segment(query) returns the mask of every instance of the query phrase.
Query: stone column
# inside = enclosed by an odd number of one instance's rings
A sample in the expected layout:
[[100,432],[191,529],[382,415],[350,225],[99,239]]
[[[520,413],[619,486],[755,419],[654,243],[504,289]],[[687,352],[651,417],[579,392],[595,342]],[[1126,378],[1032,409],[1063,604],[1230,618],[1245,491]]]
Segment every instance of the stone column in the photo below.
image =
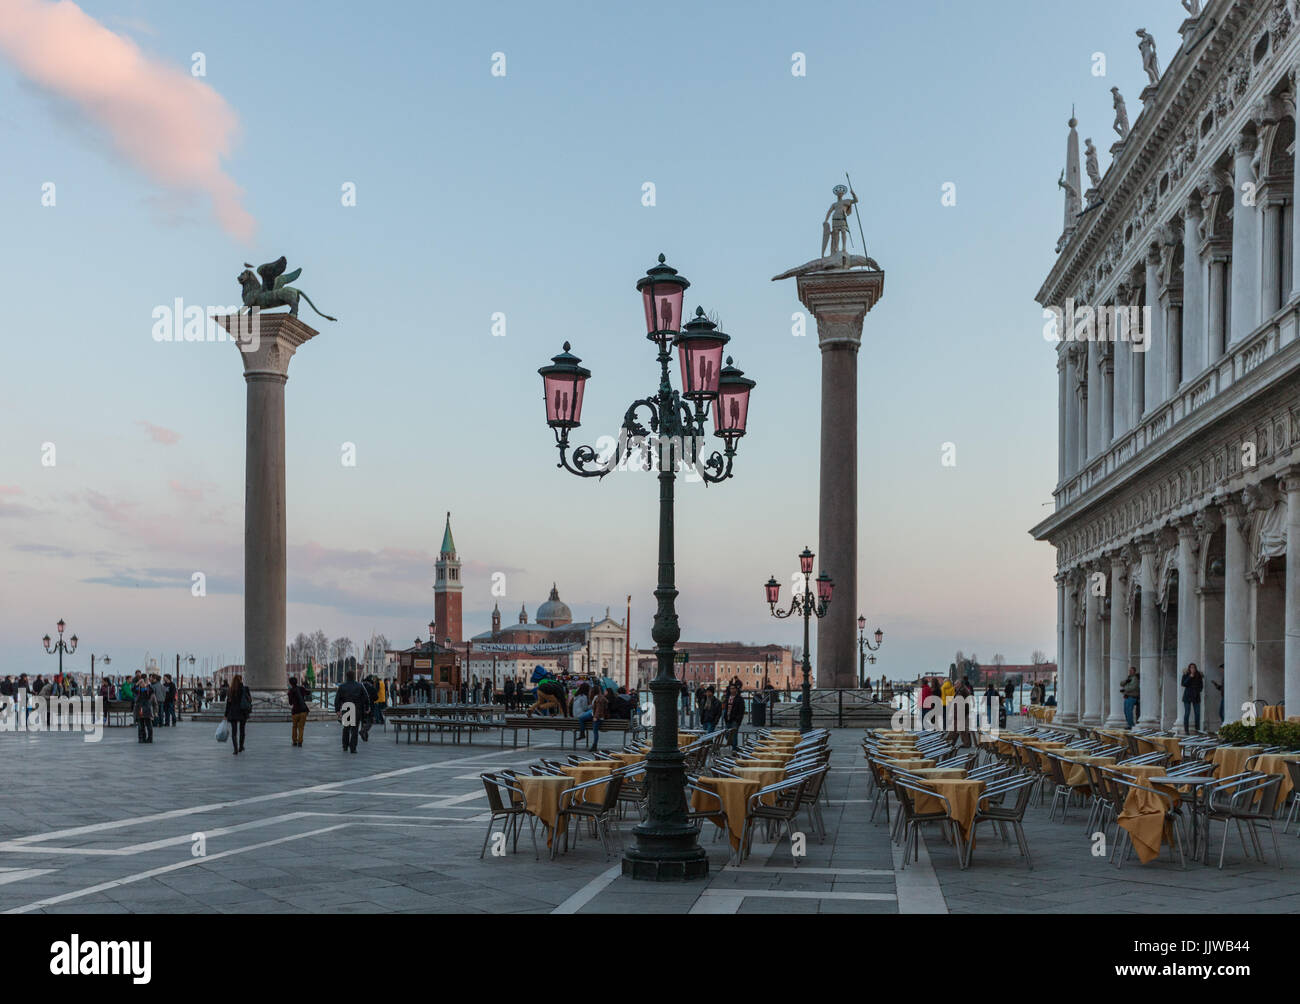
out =
[[1183,305],[1181,321],[1181,369],[1184,382],[1198,375],[1206,364],[1203,354],[1206,322],[1205,299],[1205,272],[1199,253],[1199,227],[1202,216],[1200,195],[1194,192],[1189,198],[1185,208],[1183,232]]
[[1255,184],[1252,162],[1256,141],[1252,134],[1240,134],[1233,146],[1234,175],[1233,200],[1231,299],[1231,318],[1229,326],[1229,344],[1234,344],[1249,335],[1259,323],[1260,291],[1260,279],[1258,267],[1259,251],[1259,214],[1256,206],[1246,205],[1243,199],[1243,186]]
[[1063,347],[1058,353],[1057,363],[1058,381],[1058,484],[1064,483],[1067,473],[1067,417],[1069,396],[1068,385],[1068,366]]
[[1159,686],[1159,663],[1160,649],[1156,559],[1158,547],[1155,536],[1145,536],[1138,541],[1141,556],[1140,633],[1140,654],[1139,669],[1141,716],[1137,723],[1145,727],[1158,727],[1160,711]]
[[1227,253],[1221,250],[1211,251],[1208,269],[1209,290],[1208,301],[1207,336],[1205,354],[1205,364],[1209,365],[1217,361],[1223,356],[1228,337],[1227,324],[1227,267],[1230,259]]
[[818,567],[835,581],[835,595],[826,617],[818,620],[816,686],[824,688],[855,688],[858,656],[856,637],[857,599],[857,359],[865,316],[883,293],[884,272],[875,270],[836,270],[798,276],[798,298],[816,317],[822,365],[821,435]]
[[1283,205],[1276,193],[1270,192],[1262,207],[1261,262],[1261,311],[1259,321],[1271,316],[1279,310],[1281,305],[1281,252],[1283,217]]
[[1101,390],[1101,344],[1094,340],[1087,344],[1088,388],[1092,392],[1087,417],[1087,444],[1086,457],[1089,462],[1100,454],[1104,447],[1102,438],[1104,401],[1104,396]]
[[[1178,548],[1178,604],[1176,686],[1190,663],[1195,662],[1200,673],[1204,676],[1206,672],[1199,649],[1200,640],[1199,605],[1197,590],[1197,572],[1195,555],[1198,547],[1199,535],[1192,518],[1188,517],[1177,522]],[[1203,690],[1202,701],[1202,724],[1205,724],[1205,706],[1211,695]],[[1180,693],[1177,699],[1180,706],[1181,700]]]
[[1064,662],[1064,655],[1066,644],[1066,628],[1065,624],[1067,613],[1066,573],[1059,572],[1054,576],[1057,592],[1057,602],[1056,647],[1058,671],[1056,688],[1058,704],[1058,716],[1064,710],[1060,707],[1064,676],[1062,669]]
[[1144,401],[1143,416],[1148,414],[1164,401],[1165,380],[1164,363],[1166,345],[1163,302],[1160,293],[1159,261],[1160,256],[1158,247],[1154,245],[1148,249],[1145,278],[1146,303],[1150,308],[1150,330],[1146,332],[1146,349],[1144,363]]
[[1221,507],[1225,526],[1225,607],[1224,630],[1224,697],[1226,721],[1239,721],[1242,716],[1242,706],[1249,699],[1250,681],[1250,583],[1248,579],[1248,555],[1245,534],[1245,507],[1240,501],[1222,501]]
[[1183,378],[1182,367],[1183,313],[1181,291],[1168,286],[1162,295],[1163,316],[1165,333],[1164,376],[1165,383],[1162,398],[1167,401],[1176,396]]
[[1114,328],[1116,341],[1113,346],[1115,376],[1113,388],[1113,410],[1114,414],[1113,437],[1128,431],[1132,426],[1130,415],[1132,398],[1131,379],[1133,351],[1130,339],[1129,309],[1132,298],[1130,288],[1124,283],[1120,283],[1116,288],[1115,305],[1116,322]]
[[1101,422],[1102,447],[1100,452],[1105,452],[1113,441],[1115,435],[1114,414],[1114,378],[1115,368],[1114,357],[1115,347],[1112,342],[1101,346],[1100,388],[1102,417]]
[[1062,641],[1057,689],[1058,708],[1056,720],[1063,724],[1075,724],[1078,720],[1077,636],[1075,587],[1077,575],[1073,572],[1062,573],[1060,587],[1063,599],[1061,615]]
[[[1085,569],[1084,589],[1085,593],[1085,680],[1083,725],[1101,726],[1103,721],[1104,675],[1104,629],[1101,613],[1102,600],[1099,594],[1098,582],[1104,583],[1104,575],[1099,566],[1091,565]],[[1100,580],[1095,577],[1103,576]]]
[[1110,713],[1105,723],[1106,727],[1123,727],[1126,721],[1123,712],[1123,700],[1120,689],[1129,665],[1129,649],[1130,627],[1126,598],[1128,570],[1125,553],[1113,552],[1110,558],[1110,669],[1107,687],[1110,698]]
[[1285,592],[1284,692],[1284,699],[1289,714],[1300,714],[1300,465],[1283,470],[1280,485],[1287,498],[1287,544]]
[[319,333],[295,317],[284,313],[235,314],[216,318],[239,342],[247,389],[244,566],[244,681],[265,710],[266,703],[284,704],[286,691],[287,545],[284,393],[289,362],[298,347]]

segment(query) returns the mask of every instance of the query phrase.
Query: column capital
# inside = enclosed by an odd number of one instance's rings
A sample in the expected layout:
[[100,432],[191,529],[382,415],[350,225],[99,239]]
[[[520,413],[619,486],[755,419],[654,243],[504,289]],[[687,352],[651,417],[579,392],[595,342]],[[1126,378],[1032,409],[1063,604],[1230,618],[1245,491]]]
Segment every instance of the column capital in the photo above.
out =
[[320,333],[296,317],[286,313],[269,313],[255,309],[250,313],[217,316],[213,319],[230,333],[240,351],[245,371],[246,380],[279,378],[286,381],[289,363],[297,348]]
[[1200,530],[1198,526],[1199,513],[1180,517],[1172,521],[1172,525],[1175,529],[1179,540],[1190,539],[1195,547],[1199,541]]
[[1246,506],[1236,494],[1229,495],[1225,494],[1216,499],[1219,510],[1225,521],[1240,522],[1245,515]]
[[1258,140],[1256,135],[1243,130],[1236,135],[1229,147],[1234,158],[1253,156]]
[[1276,472],[1278,491],[1284,494],[1291,495],[1300,492],[1300,464],[1285,467]]
[[860,344],[865,316],[883,294],[884,272],[877,270],[834,270],[798,276],[797,281],[798,298],[813,314],[817,322],[819,343],[823,351],[832,346],[857,348]]
[[1157,533],[1149,533],[1137,537],[1134,542],[1144,559],[1149,556],[1153,557],[1158,553],[1160,545],[1159,538]]
[[1199,534],[1206,536],[1210,535],[1222,525],[1221,513],[1215,508],[1208,507],[1198,511],[1193,517],[1193,524]]

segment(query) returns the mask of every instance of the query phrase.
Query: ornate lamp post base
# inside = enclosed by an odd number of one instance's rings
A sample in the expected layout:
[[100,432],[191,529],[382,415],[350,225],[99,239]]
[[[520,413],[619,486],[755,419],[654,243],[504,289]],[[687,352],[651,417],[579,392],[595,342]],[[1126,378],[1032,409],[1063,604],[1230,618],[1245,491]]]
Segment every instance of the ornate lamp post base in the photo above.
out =
[[643,824],[635,829],[639,847],[625,851],[622,863],[622,873],[635,879],[654,881],[689,881],[706,878],[710,869],[707,853],[696,844],[697,834],[694,827],[687,826],[685,834],[669,834],[665,833],[647,834],[642,831],[651,824]]

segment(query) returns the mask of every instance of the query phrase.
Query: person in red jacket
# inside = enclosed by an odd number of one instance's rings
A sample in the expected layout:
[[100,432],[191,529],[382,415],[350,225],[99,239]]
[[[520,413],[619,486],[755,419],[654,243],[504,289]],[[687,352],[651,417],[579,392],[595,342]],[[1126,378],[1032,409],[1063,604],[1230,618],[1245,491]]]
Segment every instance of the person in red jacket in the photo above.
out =
[[920,698],[917,710],[922,723],[924,729],[925,715],[927,708],[927,699],[934,693],[931,688],[929,676],[922,678],[920,693]]

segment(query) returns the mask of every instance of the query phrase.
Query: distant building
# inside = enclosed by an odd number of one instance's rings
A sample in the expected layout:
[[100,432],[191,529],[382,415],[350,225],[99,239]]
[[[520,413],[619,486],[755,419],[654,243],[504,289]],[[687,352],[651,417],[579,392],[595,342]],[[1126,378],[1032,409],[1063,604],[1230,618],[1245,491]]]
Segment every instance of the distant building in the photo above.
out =
[[994,665],[980,666],[978,682],[984,684],[992,683],[998,685],[1008,679],[1021,678],[1026,685],[1038,682],[1049,683],[1055,678],[1057,667],[1055,663],[1044,663],[1040,664],[1018,665],[1005,664],[1000,666]]
[[[745,690],[756,690],[762,687],[765,674],[775,688],[797,687],[802,679],[795,679],[793,653],[791,647],[776,645],[750,645],[737,642],[678,642],[675,647],[677,653],[688,652],[689,660],[676,666],[676,676],[690,686],[726,684],[734,677],[739,677]],[[646,676],[646,683],[657,674],[657,666],[653,651],[639,653],[638,674]]]

